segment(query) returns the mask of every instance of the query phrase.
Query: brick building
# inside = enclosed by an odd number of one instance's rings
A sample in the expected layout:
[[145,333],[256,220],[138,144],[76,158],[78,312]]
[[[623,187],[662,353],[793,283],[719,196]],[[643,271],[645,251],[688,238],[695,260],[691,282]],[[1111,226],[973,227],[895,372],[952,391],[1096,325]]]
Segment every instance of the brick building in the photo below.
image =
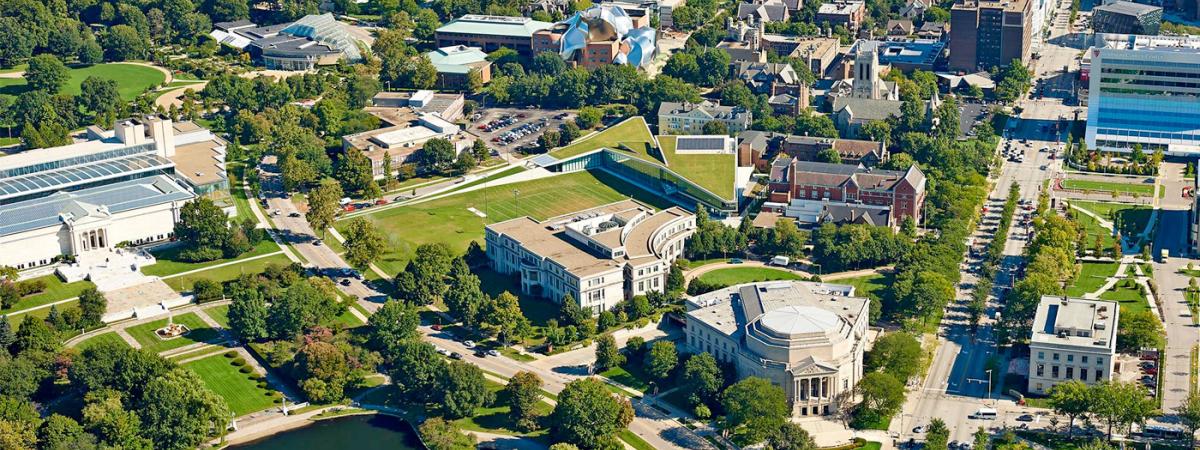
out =
[[[768,202],[764,204],[763,210],[781,213],[802,223],[818,223],[833,210],[859,209],[864,212],[886,210],[887,225],[895,227],[908,217],[920,222],[923,203],[926,197],[926,177],[915,164],[905,171],[878,170],[851,165],[802,161],[798,158],[781,157],[775,160],[770,171],[770,190]],[[862,215],[855,213],[848,216],[855,217]]]

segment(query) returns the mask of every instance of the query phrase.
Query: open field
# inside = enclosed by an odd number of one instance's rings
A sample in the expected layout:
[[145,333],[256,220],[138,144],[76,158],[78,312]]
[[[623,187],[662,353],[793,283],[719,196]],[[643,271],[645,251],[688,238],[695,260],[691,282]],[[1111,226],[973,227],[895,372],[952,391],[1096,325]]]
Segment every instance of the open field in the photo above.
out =
[[17,311],[48,304],[57,301],[78,296],[80,292],[89,287],[94,287],[94,284],[89,281],[80,281],[72,283],[65,283],[54,274],[44,276],[21,281],[27,281],[40,280],[46,283],[46,289],[39,293],[27,296],[18,301],[13,307],[6,309],[0,310],[0,316],[13,311]]
[[192,274],[164,279],[165,283],[178,292],[190,291],[194,282],[198,279],[205,278],[220,283],[233,280],[243,273],[260,273],[272,264],[279,265],[287,265],[292,262],[283,253],[244,262],[201,271]]
[[104,343],[118,343],[121,345],[128,345],[116,332],[110,331],[108,332],[102,333],[86,339],[78,343],[75,347],[81,350]]
[[253,373],[248,374],[239,372],[240,367],[233,364],[233,359],[225,357],[222,353],[182,364],[183,366],[193,371],[204,381],[205,385],[215,393],[223,398],[235,415],[239,416],[269,408],[275,404],[274,400],[277,394],[270,390],[258,387],[257,374]]
[[155,353],[178,348],[201,342],[213,342],[220,338],[219,332],[207,326],[195,313],[186,313],[178,316],[174,316],[172,320],[176,323],[187,326],[191,331],[179,337],[171,339],[160,339],[154,331],[167,325],[169,319],[162,319],[127,328],[126,330],[138,343],[142,345],[142,349]]
[[1149,196],[1154,195],[1155,185],[1147,183],[1127,183],[1072,179],[1067,179],[1062,181],[1062,187],[1065,189],[1070,189],[1121,193],[1126,194],[1135,194],[1143,196]]
[[1067,287],[1066,292],[1067,296],[1079,297],[1097,290],[1105,284],[1106,278],[1114,275],[1120,264],[1114,263],[1098,263],[1084,262],[1082,265],[1081,273],[1075,279],[1073,284]]
[[636,116],[586,138],[582,138],[567,146],[551,151],[550,155],[560,159],[576,156],[585,153],[604,147],[619,151],[624,149],[618,148],[623,144],[633,151],[622,152],[641,159],[662,163],[659,159],[651,154],[651,150],[654,146],[654,140],[643,117]]
[[735,177],[736,155],[730,154],[676,154],[676,136],[660,136],[658,139],[669,169],[699,185],[722,198],[732,200],[735,194]]
[[[73,95],[78,95],[81,91],[80,87],[83,81],[90,76],[117,81],[119,93],[124,100],[132,100],[147,89],[162,84],[165,79],[165,74],[155,69],[137,64],[117,63],[109,63],[69,69],[69,78],[63,86],[62,92]],[[0,96],[16,96],[28,90],[25,78],[0,78]]]
[[205,309],[204,312],[205,313],[224,328],[229,328],[229,320],[228,316],[229,308],[229,304],[221,305]]
[[732,268],[724,268],[711,271],[701,275],[697,278],[704,282],[716,285],[725,286],[730,286],[738,284],[763,281],[784,280],[798,280],[803,278],[798,275],[787,271],[778,269],[761,267],[736,267]]
[[[498,222],[528,215],[541,220],[621,200],[630,196],[659,208],[672,206],[659,198],[603,171],[565,174],[547,178],[481,189],[412,205],[393,208],[362,216],[375,224],[388,239],[389,252],[376,260],[375,264],[390,275],[401,271],[419,244],[443,242],[457,253],[464,252],[470,241],[475,240],[482,244],[484,224]],[[467,209],[471,207],[486,213],[487,218],[482,218]],[[346,225],[344,221],[337,224],[340,229]],[[439,230],[435,234],[428,230]]]
[[[1137,236],[1146,229],[1153,214],[1152,208],[1142,205],[1131,205],[1102,202],[1072,201],[1071,205],[1084,209],[1119,225],[1118,229],[1123,237],[1129,239]],[[1076,212],[1076,219],[1082,224],[1089,235],[1087,245],[1093,245],[1096,235],[1100,236],[1105,247],[1110,248],[1115,240],[1109,230],[1103,227],[1093,218],[1087,215]]]
[[857,277],[827,281],[832,284],[850,285],[856,287],[855,296],[868,298],[877,303],[882,302],[884,296],[890,293],[886,288],[894,282],[894,273],[887,273],[883,274],[874,274]]
[[[532,437],[544,436],[548,431],[544,428],[528,433],[518,432],[508,415],[510,408],[506,405],[508,401],[503,391],[504,385],[490,380],[485,380],[487,389],[495,393],[496,401],[492,404],[498,406],[482,407],[474,409],[472,416],[454,421],[464,430]],[[542,416],[549,415],[553,408],[547,403],[543,401],[536,404],[535,409]]]
[[250,250],[235,258],[223,259],[194,263],[179,261],[179,254],[184,250],[184,246],[176,246],[164,250],[151,252],[156,259],[156,263],[148,266],[142,267],[141,270],[144,274],[162,277],[207,267],[232,261],[266,254],[279,251],[280,247],[268,238],[261,241]]

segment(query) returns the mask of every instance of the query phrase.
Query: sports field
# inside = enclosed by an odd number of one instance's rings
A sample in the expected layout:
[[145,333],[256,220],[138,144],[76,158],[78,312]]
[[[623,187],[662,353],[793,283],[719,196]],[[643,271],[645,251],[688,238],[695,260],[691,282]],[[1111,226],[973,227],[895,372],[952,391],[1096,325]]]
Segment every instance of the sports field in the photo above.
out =
[[[388,252],[373,262],[392,277],[402,269],[420,244],[439,242],[446,244],[457,253],[464,253],[472,239],[483,245],[483,232],[485,223],[494,223],[527,215],[540,220],[632,197],[658,208],[672,206],[655,196],[602,171],[590,172],[584,171],[524,182],[490,187],[412,205],[386,209],[362,217],[374,223],[388,239]],[[342,231],[347,222],[343,221],[335,225]],[[485,215],[486,219],[467,209],[472,208]]]
[[1067,179],[1062,181],[1062,188],[1068,189],[1107,192],[1114,192],[1128,194],[1135,194],[1143,196],[1153,196],[1156,185],[1148,183],[1127,183],[1072,179]]
[[274,405],[274,400],[277,395],[274,391],[259,387],[258,375],[254,373],[244,373],[240,372],[241,366],[234,365],[234,359],[225,357],[222,353],[182,364],[184,367],[193,371],[203,380],[205,385],[215,393],[223,398],[235,415],[239,416],[269,408]]
[[[136,64],[122,63],[108,63],[69,69],[69,78],[63,86],[62,92],[72,95],[78,95],[81,91],[80,87],[83,81],[90,76],[117,81],[119,94],[126,100],[132,100],[145,90],[162,84],[165,79],[165,74],[156,69]],[[0,78],[0,96],[16,96],[28,90],[25,78]]]
[[676,136],[659,136],[658,139],[669,169],[724,199],[733,200],[735,193],[735,177],[736,155],[732,154],[676,154]]

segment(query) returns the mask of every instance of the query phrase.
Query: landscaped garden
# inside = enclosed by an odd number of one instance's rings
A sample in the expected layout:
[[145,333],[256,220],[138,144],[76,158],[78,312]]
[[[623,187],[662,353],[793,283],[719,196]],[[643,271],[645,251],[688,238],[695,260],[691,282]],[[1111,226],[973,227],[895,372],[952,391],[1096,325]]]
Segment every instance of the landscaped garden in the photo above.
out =
[[65,283],[54,274],[25,280],[20,283],[44,283],[44,288],[39,292],[28,295],[22,298],[9,308],[0,310],[0,315],[35,307],[78,296],[80,292],[89,287],[95,287],[90,281],[80,281],[72,283]]
[[1081,271],[1075,279],[1073,284],[1067,287],[1066,294],[1073,297],[1081,297],[1086,294],[1093,292],[1101,288],[1105,284],[1108,277],[1114,276],[1119,266],[1119,263],[1105,263],[1083,262]]
[[734,267],[719,269],[704,273],[697,278],[701,281],[714,286],[729,286],[746,283],[766,281],[785,280],[799,280],[804,278],[799,275],[785,270],[763,267]]
[[[118,84],[118,91],[123,100],[132,100],[147,89],[161,85],[165,80],[165,74],[157,69],[137,64],[125,63],[109,63],[68,69],[69,77],[63,87],[61,92],[72,95],[79,95],[81,91],[81,83],[90,76],[108,80],[115,80]],[[22,78],[0,78],[0,96],[15,96],[27,91],[26,79]]]
[[212,391],[223,398],[235,415],[239,416],[269,408],[280,402],[282,397],[278,392],[268,389],[266,380],[252,370],[246,361],[234,351],[230,351],[225,354],[219,354],[184,363],[183,367],[190,369],[196,373]]
[[[1122,236],[1128,243],[1132,239],[1137,238],[1148,226],[1153,213],[1153,209],[1147,206],[1110,203],[1104,202],[1070,201],[1072,206],[1088,211],[1103,219],[1113,223],[1117,226]],[[1073,211],[1076,220],[1088,235],[1086,245],[1094,246],[1096,239],[1100,239],[1102,250],[1106,252],[1111,250],[1115,242],[1115,238],[1111,230],[1101,225],[1097,218],[1079,211]]]
[[[484,381],[488,390],[494,393],[493,405],[476,408],[471,416],[459,419],[455,422],[464,430],[509,435],[536,437],[545,436],[549,430],[545,428],[540,428],[531,432],[520,432],[511,420],[510,415],[509,401],[505,392],[503,393],[504,385],[488,379]],[[543,400],[535,405],[534,409],[539,415],[544,417],[549,415],[554,408]]]
[[270,239],[263,239],[250,250],[234,258],[222,259],[195,263],[181,261],[179,257],[181,252],[187,249],[181,245],[151,252],[156,259],[156,263],[140,269],[146,275],[158,276],[162,277],[199,269],[233,261],[267,254],[280,251],[279,246]]
[[[194,313],[186,313],[181,315],[162,319],[127,328],[126,332],[141,345],[142,349],[153,353],[157,353],[203,342],[214,343],[221,338],[221,334],[206,324]],[[167,325],[169,320],[187,327],[190,331],[180,336],[172,338],[162,338],[155,334],[157,330]]]
[[[459,253],[465,252],[470,241],[483,241],[484,223],[494,223],[528,215],[541,220],[621,200],[630,196],[656,207],[671,206],[655,196],[603,171],[572,173],[536,180],[489,187],[416,204],[382,210],[376,213],[360,216],[374,223],[388,240],[388,252],[373,262],[388,275],[393,275],[402,270],[419,244],[440,242],[449,246],[452,251]],[[481,217],[467,208],[473,208],[487,216]],[[347,223],[343,221],[337,224],[340,231]],[[439,230],[435,234],[428,230]]]
[[219,305],[205,309],[204,312],[206,314],[224,328],[229,328],[229,320],[228,316],[229,310],[229,305]]

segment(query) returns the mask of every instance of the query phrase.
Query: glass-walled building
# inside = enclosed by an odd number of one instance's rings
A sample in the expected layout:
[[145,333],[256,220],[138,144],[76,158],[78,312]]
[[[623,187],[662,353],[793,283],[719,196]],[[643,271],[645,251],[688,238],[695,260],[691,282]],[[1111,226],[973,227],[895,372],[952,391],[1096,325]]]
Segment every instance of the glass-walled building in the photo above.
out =
[[1178,36],[1154,36],[1111,34],[1097,34],[1091,62],[1086,140],[1090,148],[1127,151],[1140,144],[1145,152],[1161,149],[1168,154],[1179,155],[1200,154],[1200,37]]

